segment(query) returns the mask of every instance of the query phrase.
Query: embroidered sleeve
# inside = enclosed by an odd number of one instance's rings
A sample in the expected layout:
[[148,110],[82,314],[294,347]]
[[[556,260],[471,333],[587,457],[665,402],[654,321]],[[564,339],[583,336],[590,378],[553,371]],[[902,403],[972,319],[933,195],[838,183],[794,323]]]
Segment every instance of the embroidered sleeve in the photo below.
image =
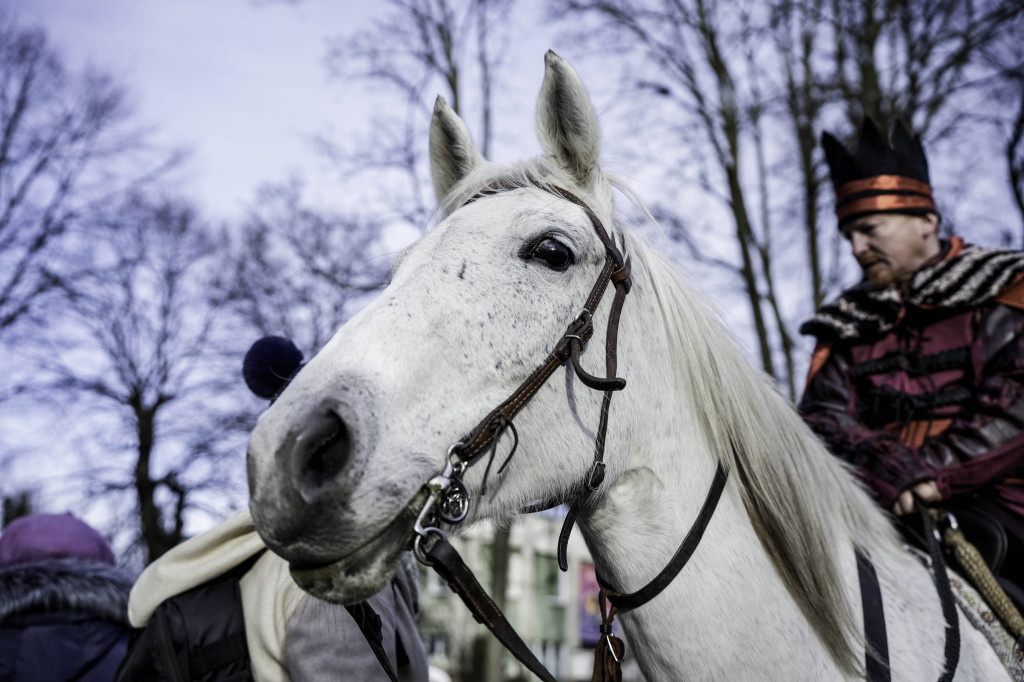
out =
[[927,438],[919,449],[922,458],[941,470],[936,479],[943,497],[974,490],[1024,467],[1024,332],[1024,312],[1003,307],[995,309],[995,324],[989,324],[978,341],[992,357],[984,364],[982,379],[971,410],[954,421],[940,434]]
[[839,354],[834,352],[811,379],[798,408],[803,417],[832,453],[852,466],[884,509],[890,509],[901,491],[919,482],[934,478],[936,474],[912,449],[902,444],[894,434],[869,428],[858,417],[853,407],[855,403],[854,392],[848,380],[848,362]]

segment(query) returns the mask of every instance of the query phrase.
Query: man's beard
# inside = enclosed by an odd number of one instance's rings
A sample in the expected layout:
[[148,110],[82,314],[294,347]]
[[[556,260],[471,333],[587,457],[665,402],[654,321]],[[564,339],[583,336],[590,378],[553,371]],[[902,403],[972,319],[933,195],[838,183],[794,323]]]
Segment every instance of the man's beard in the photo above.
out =
[[[893,270],[888,264],[881,260],[876,260],[861,266],[872,288],[878,290],[887,288],[897,283],[897,278]],[[873,263],[878,263],[874,267],[870,267]]]

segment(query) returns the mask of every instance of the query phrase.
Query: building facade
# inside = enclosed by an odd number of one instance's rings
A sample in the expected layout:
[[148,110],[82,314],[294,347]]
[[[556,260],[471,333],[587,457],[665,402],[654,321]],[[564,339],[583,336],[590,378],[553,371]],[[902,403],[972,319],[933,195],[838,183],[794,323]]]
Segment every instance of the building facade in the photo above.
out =
[[[564,573],[557,566],[556,548],[564,514],[554,511],[522,516],[510,529],[508,569],[504,611],[507,618],[538,658],[561,681],[591,680],[595,645],[599,637],[600,613],[598,603],[598,587],[592,559],[578,529],[573,531],[567,550],[568,571]],[[492,636],[484,626],[477,623],[461,601],[433,571],[421,565],[421,593],[420,628],[432,665],[447,672],[455,682],[496,682],[484,679],[485,646]],[[492,583],[492,551],[496,528],[488,521],[470,527],[450,540],[489,593]],[[504,651],[502,662],[502,682],[536,679],[513,657]],[[627,651],[623,669],[624,682],[642,682],[627,641]],[[616,623],[616,635],[623,636]]]

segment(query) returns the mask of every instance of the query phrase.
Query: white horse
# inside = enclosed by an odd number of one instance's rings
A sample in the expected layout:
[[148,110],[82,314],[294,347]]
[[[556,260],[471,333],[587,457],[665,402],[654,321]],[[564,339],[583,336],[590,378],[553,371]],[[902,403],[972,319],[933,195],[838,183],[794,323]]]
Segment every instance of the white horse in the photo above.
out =
[[[607,435],[606,480],[578,520],[601,577],[621,592],[635,591],[663,569],[697,515],[720,461],[731,474],[717,510],[689,564],[656,599],[620,617],[643,673],[650,680],[829,680],[864,679],[864,640],[854,547],[870,554],[882,587],[893,680],[937,680],[944,670],[945,623],[931,572],[901,546],[887,518],[805,426],[790,404],[744,359],[706,303],[666,261],[618,225],[610,232],[632,262],[633,286],[623,311],[619,337],[619,372],[629,383],[612,401]],[[251,438],[248,461],[252,514],[261,535],[273,550],[290,561],[295,581],[318,597],[348,603],[375,593],[389,581],[425,499],[424,485],[445,463],[447,449],[528,378],[577,314],[605,260],[605,249],[583,209],[549,189],[562,186],[582,198],[606,225],[613,225],[612,183],[599,168],[599,131],[593,106],[573,68],[549,52],[536,123],[545,155],[513,166],[492,164],[481,157],[461,120],[439,99],[431,127],[432,173],[444,220],[396,260],[389,285],[374,302],[342,328],[263,415]],[[492,470],[482,497],[483,466],[469,468],[464,478],[473,500],[469,520],[510,515],[533,500],[570,497],[591,465],[601,394],[584,387],[573,372],[560,368],[515,419],[520,447],[501,475]],[[955,680],[1010,679],[985,638],[961,616],[961,654]],[[595,374],[603,364],[603,337],[612,297],[607,294],[594,314],[596,334],[582,360]],[[497,180],[509,190],[479,196]]]

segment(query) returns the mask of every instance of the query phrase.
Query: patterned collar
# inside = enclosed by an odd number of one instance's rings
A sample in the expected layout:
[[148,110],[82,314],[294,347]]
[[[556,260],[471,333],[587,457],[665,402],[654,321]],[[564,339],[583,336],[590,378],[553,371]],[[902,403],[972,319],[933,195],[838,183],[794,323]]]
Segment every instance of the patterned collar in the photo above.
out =
[[905,299],[895,287],[878,290],[871,289],[864,282],[846,291],[836,300],[823,306],[814,316],[800,327],[801,334],[816,336],[820,341],[867,342],[885,335],[900,322],[905,304],[921,308],[944,309],[969,309],[989,301],[1024,273],[1024,252],[1006,249],[987,248],[966,244],[958,237],[953,237],[948,244],[943,244],[945,257],[937,262],[925,265],[913,275]]

